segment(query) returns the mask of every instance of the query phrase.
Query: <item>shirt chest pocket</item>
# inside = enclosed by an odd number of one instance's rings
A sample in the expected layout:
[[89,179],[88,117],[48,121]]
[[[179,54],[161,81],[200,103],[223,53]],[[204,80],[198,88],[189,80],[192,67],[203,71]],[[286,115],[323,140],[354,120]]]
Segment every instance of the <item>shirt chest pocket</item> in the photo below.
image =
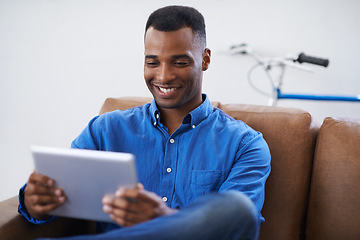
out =
[[193,192],[194,196],[195,197],[206,194],[213,191],[218,191],[218,190],[223,182],[223,175],[224,175],[223,171],[215,170],[192,170],[190,176],[191,176],[190,185],[191,191]]

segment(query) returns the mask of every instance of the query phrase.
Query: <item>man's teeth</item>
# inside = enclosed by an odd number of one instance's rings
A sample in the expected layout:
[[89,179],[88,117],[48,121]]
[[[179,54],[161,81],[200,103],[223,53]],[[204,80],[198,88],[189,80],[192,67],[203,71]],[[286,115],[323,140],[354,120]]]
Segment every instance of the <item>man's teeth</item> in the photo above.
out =
[[160,91],[164,92],[162,93],[167,93],[172,92],[176,90],[176,88],[165,88],[159,87]]

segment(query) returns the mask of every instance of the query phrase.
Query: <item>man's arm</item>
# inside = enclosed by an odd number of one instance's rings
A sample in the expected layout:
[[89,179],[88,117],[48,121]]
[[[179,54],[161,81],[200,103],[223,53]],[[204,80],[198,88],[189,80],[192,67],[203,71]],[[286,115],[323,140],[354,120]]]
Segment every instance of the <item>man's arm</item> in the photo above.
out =
[[255,134],[257,135],[252,135],[251,139],[248,140],[246,145],[239,149],[236,156],[236,160],[227,178],[218,191],[236,190],[240,191],[249,197],[254,203],[258,210],[259,216],[262,222],[265,221],[261,215],[261,210],[264,202],[265,194],[265,184],[270,172],[271,167],[270,164],[271,158],[269,149],[267,144],[260,133]]

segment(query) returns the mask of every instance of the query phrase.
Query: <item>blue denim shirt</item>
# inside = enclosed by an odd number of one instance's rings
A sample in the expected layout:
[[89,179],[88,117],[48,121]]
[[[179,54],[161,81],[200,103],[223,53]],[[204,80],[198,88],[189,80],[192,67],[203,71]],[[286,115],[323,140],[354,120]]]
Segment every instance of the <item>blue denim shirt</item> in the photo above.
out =
[[85,129],[72,143],[72,148],[79,148],[133,153],[136,157],[139,182],[143,184],[146,190],[154,192],[163,198],[170,208],[179,208],[188,205],[197,198],[210,192],[219,192],[229,190],[238,190],[247,195],[254,203],[258,210],[260,221],[265,221],[260,213],[264,200],[264,190],[265,182],[270,172],[270,155],[268,147],[261,133],[255,131],[241,121],[235,120],[219,109],[213,108],[205,93],[202,104],[187,115],[180,126],[172,135],[168,135],[168,130],[161,122],[161,115],[154,101],[145,105],[126,110],[119,110],[104,114],[93,118]]

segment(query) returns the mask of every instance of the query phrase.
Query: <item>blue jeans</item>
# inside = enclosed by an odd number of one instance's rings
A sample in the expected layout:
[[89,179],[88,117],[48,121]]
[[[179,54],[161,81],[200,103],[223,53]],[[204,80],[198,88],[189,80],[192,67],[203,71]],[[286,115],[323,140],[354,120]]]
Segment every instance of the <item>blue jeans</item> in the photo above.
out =
[[251,200],[245,195],[237,191],[230,191],[221,193],[213,193],[199,198],[192,204],[171,215],[157,218],[131,227],[121,228],[101,234],[77,236],[63,239],[72,240],[122,240],[173,240],[218,240],[222,239],[227,240],[244,240],[257,239],[260,225],[257,211]]

